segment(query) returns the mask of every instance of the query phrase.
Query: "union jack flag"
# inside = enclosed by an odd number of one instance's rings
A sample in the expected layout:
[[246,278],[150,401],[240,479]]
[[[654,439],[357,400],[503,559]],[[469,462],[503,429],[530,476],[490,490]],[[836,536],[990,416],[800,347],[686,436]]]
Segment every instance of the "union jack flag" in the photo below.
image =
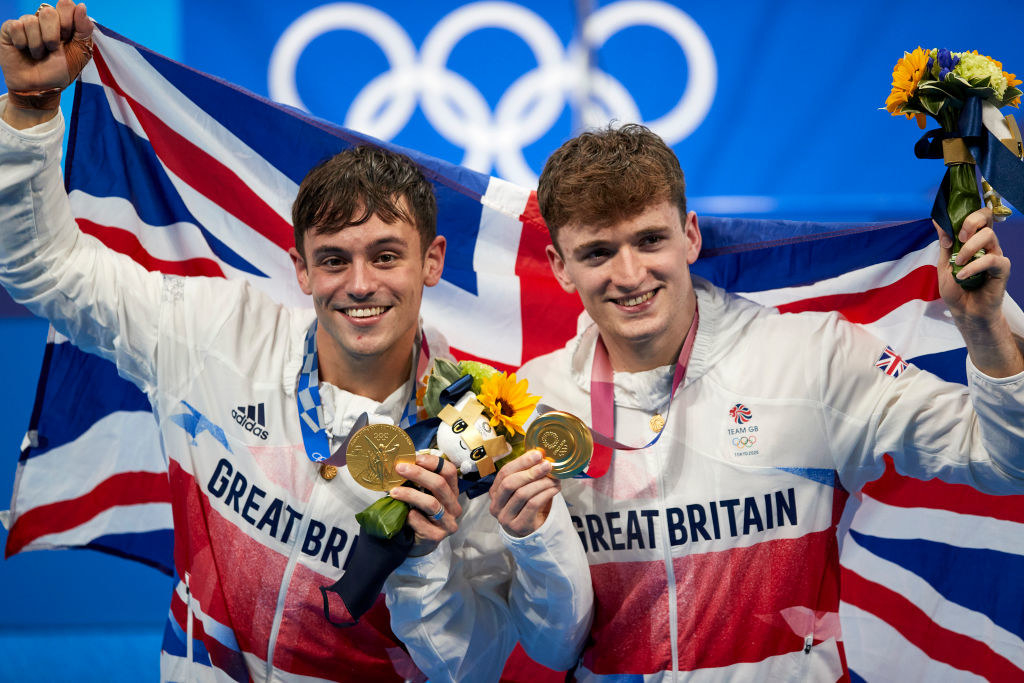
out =
[[738,424],[742,424],[748,421],[752,418],[752,413],[744,404],[736,404],[729,410],[730,417]]
[[888,375],[894,377],[899,377],[902,372],[907,369],[907,364],[895,351],[891,346],[886,346],[879,359],[876,361],[875,366]]
[[[290,244],[289,207],[301,177],[315,162],[352,144],[383,144],[265,100],[177,64],[101,29],[95,59],[79,83],[65,177],[80,228],[155,271],[245,279],[285,302],[300,301],[286,249]],[[992,498],[958,485],[908,480],[890,465],[884,476],[864,489],[843,547],[842,636],[854,680],[1024,680],[1024,541],[1024,497]],[[149,402],[107,362],[83,353],[58,334],[51,334],[33,416],[20,458],[9,523],[6,554],[45,548],[87,547],[139,560],[171,574],[172,523],[167,472]],[[937,247],[930,221],[859,226],[704,218],[704,249],[692,271],[723,287],[783,312],[834,310],[905,350],[914,363],[950,381],[965,383],[963,339],[946,317],[936,286]],[[424,297],[424,317],[441,328],[458,356],[483,358],[506,370],[561,346],[574,333],[580,303],[562,291],[545,261],[547,234],[531,191],[410,151],[439,193],[439,229],[449,244],[444,280]],[[1024,315],[1009,301],[1005,308],[1016,330],[1024,329]],[[744,404],[735,404],[729,414],[738,424],[753,417]],[[906,362],[890,350],[887,372],[904,370]],[[737,663],[747,661],[742,642],[729,652]],[[515,680],[545,681],[535,673]]]

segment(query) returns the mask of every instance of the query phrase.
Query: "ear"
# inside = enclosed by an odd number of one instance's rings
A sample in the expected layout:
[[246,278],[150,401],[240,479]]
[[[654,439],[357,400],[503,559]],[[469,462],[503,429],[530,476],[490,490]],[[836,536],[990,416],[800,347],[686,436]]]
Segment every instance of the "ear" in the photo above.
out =
[[446,249],[446,238],[438,234],[428,247],[424,255],[424,285],[430,287],[437,285],[440,280],[443,271]]
[[689,211],[686,216],[686,220],[683,229],[687,241],[686,252],[686,259],[688,264],[692,265],[698,259],[702,244],[702,238],[699,226],[697,215],[694,211]]
[[311,295],[312,291],[309,282],[309,276],[304,257],[300,254],[295,247],[289,249],[288,253],[293,263],[296,273],[297,280],[300,288],[305,295]]
[[566,272],[565,261],[553,244],[546,245],[545,253],[547,257],[552,271],[555,277],[564,291],[571,294],[577,291],[573,282]]

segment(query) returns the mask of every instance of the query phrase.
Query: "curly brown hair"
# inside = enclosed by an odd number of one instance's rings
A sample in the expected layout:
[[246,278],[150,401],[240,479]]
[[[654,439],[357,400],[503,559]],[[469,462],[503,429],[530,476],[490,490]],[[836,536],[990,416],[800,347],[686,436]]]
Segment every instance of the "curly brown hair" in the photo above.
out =
[[376,215],[389,225],[401,220],[413,224],[419,233],[423,254],[436,237],[437,204],[432,185],[423,175],[417,165],[407,156],[377,147],[360,146],[345,150],[323,161],[307,173],[300,186],[292,208],[292,218],[296,248],[304,257],[304,239],[307,232],[333,234],[347,227],[361,225]]
[[686,214],[685,179],[677,157],[658,135],[640,124],[627,124],[617,128],[608,128],[585,132],[567,141],[548,158],[539,180],[537,192],[540,212],[548,227],[553,243],[558,250],[557,231],[568,224],[581,224],[602,227],[636,216],[653,203],[668,200],[677,205],[684,222]]

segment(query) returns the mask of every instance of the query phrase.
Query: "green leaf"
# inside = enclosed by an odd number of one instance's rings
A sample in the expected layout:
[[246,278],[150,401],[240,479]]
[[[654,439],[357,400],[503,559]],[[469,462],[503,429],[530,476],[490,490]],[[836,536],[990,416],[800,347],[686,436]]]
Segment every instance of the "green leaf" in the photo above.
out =
[[918,99],[927,113],[936,116],[942,108],[943,102],[943,98],[940,96],[930,96],[924,93],[920,93]]
[[433,366],[427,381],[424,396],[424,408],[428,415],[435,416],[439,413],[442,407],[440,403],[440,393],[460,377],[463,373],[457,364],[441,358],[434,358]]
[[356,519],[360,526],[370,534],[379,538],[390,539],[399,532],[406,522],[410,506],[404,502],[385,496],[355,515]]

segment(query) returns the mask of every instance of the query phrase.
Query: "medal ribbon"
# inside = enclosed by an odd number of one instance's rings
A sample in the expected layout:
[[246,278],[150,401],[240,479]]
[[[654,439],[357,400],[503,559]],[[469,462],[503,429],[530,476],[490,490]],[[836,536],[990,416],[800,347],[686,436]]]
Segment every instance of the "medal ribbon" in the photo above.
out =
[[[302,433],[304,447],[308,458],[316,464],[330,459],[329,440],[324,422],[323,410],[319,387],[318,356],[316,345],[317,320],[314,320],[307,331],[304,344],[303,362],[298,379],[296,395],[298,415]],[[430,362],[430,352],[425,333],[420,329],[420,344],[415,378],[416,382],[425,374]],[[411,396],[405,407],[399,426],[406,428],[415,420],[417,411],[415,384]],[[356,423],[356,429],[366,423],[360,418]],[[343,461],[337,465],[344,465]]]
[[[640,450],[648,448],[657,442],[664,430],[660,430],[649,443],[642,446],[632,446],[620,443],[613,438],[615,431],[615,415],[613,371],[606,347],[599,333],[595,346],[591,377],[591,414],[594,449],[590,464],[584,476],[591,478],[597,478],[605,475],[611,464],[612,450]],[[672,383],[665,415],[666,423],[674,394],[683,381],[692,352],[699,321],[699,311],[695,308],[693,321],[687,334],[674,369]]]

